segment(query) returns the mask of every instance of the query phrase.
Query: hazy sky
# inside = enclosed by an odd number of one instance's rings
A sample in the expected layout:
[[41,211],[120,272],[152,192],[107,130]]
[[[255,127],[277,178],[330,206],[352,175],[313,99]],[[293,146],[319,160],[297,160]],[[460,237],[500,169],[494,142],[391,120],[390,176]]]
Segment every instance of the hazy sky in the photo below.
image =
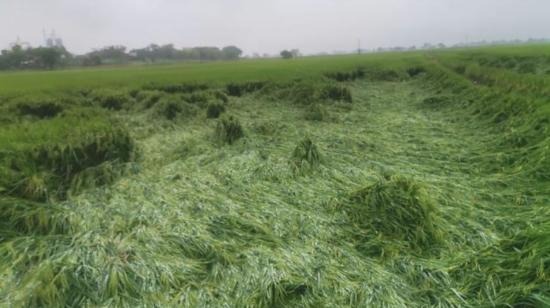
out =
[[401,46],[420,45],[426,42],[454,43],[467,40],[524,39],[531,37],[550,37],[550,0],[198,0],[0,0],[0,48],[5,48],[18,37],[34,45],[42,44],[42,31],[54,29],[71,52],[84,53],[94,48],[115,44],[122,44],[130,48],[143,47],[152,42],[161,44],[174,43],[177,47],[192,46],[221,46],[235,44],[247,52],[274,53],[286,48],[298,48],[305,53],[327,52],[356,49],[359,38],[363,48],[374,48],[380,46]]

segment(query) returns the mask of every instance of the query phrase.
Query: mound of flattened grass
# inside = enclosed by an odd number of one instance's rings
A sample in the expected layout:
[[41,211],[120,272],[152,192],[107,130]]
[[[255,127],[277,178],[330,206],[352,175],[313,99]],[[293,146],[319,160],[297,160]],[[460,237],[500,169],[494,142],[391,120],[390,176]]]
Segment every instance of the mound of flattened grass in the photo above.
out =
[[434,244],[441,242],[442,238],[441,225],[438,215],[438,211],[435,203],[423,186],[413,180],[399,176],[387,176],[370,185],[357,191],[350,196],[346,211],[351,222],[359,228],[371,232],[377,236],[381,235],[385,238],[408,242],[413,247],[429,247]]

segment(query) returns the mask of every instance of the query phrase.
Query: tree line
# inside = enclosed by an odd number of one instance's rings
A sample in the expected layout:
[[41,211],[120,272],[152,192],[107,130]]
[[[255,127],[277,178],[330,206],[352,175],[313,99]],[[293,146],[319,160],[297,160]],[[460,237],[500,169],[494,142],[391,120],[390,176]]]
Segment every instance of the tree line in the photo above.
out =
[[239,59],[242,55],[242,50],[235,46],[227,46],[222,48],[214,47],[198,47],[178,49],[172,44],[161,45],[151,44],[143,48],[129,50],[124,46],[118,45],[101,48],[83,55],[75,55],[69,52],[63,47],[25,47],[15,44],[10,49],[2,50],[0,56],[0,70],[19,69],[52,69],[57,67],[74,66],[96,66],[104,64],[124,64],[132,62],[143,62],[150,63],[170,61],[202,61],[235,60]]

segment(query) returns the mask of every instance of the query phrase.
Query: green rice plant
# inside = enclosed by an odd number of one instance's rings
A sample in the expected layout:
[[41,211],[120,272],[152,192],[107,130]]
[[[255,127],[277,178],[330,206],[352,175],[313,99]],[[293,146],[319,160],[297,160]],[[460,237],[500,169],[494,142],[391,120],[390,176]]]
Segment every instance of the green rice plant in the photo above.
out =
[[99,90],[94,90],[88,95],[103,108],[113,110],[120,110],[128,106],[131,100],[131,99],[127,92],[123,91],[114,90],[106,89]]
[[244,95],[259,91],[267,85],[268,83],[264,81],[248,81],[250,82],[236,83],[233,82],[226,85],[226,91],[229,96],[233,96],[240,97]]
[[[293,61],[257,60],[200,64],[190,63],[44,72],[0,73],[0,267],[0,306],[4,307],[180,307],[549,307],[548,218],[550,167],[549,111],[549,79],[543,75],[518,73],[519,63],[534,62],[541,73],[548,68],[548,44],[474,49],[302,58]],[[141,90],[144,82],[168,85],[198,82],[208,83],[209,89],[232,82],[238,84],[262,78],[271,81],[251,96],[231,99],[232,109],[242,122],[251,123],[252,138],[235,147],[216,147],[206,139],[215,123],[196,120],[167,126],[159,106],[171,101],[181,108],[173,120],[183,119],[200,108],[182,99],[190,93]],[[322,74],[328,72],[349,73],[358,66],[366,67],[364,81],[353,84],[354,105],[342,102],[329,105],[340,121],[318,125],[303,120],[308,108],[328,101],[321,97],[323,87],[337,84]],[[330,169],[319,165],[314,176],[289,176],[290,153],[306,129],[314,133],[316,145],[323,144],[323,157],[330,157]],[[139,93],[127,92],[137,106],[112,113],[93,100],[93,91],[122,88],[140,89]],[[18,93],[57,103],[64,108],[57,116],[42,118],[21,114],[13,103],[19,101]],[[119,129],[139,145],[144,157],[138,164],[124,163],[124,137],[105,137]],[[302,146],[298,174],[312,169],[308,157],[320,156]],[[210,102],[222,103],[211,90],[193,90],[193,94],[207,93]],[[377,178],[378,170],[390,170],[403,175]],[[80,192],[87,187],[110,183],[118,177],[116,185]],[[412,79],[408,69],[419,66],[426,70]],[[143,104],[159,93],[161,97],[146,111]],[[126,164],[140,170],[132,174],[124,172]],[[396,75],[378,76],[378,71],[393,71]],[[88,96],[73,89],[90,89]],[[44,149],[52,153],[33,156]],[[364,188],[350,194],[350,187]]]
[[319,99],[319,88],[317,84],[311,81],[298,81],[293,83],[288,86],[284,87],[282,91],[280,91],[278,96],[284,99],[288,99],[295,103],[307,105],[312,103]]
[[454,100],[453,97],[449,96],[441,95],[434,95],[436,96],[431,96],[423,99],[420,106],[428,108],[437,109],[438,109],[446,107],[454,107],[455,105],[453,104]]
[[223,143],[232,144],[244,136],[244,131],[241,125],[239,120],[235,117],[231,115],[227,116],[223,116],[217,123],[215,130],[215,136],[217,140]]
[[359,228],[371,231],[373,237],[380,236],[388,240],[396,240],[408,242],[411,248],[429,248],[441,243],[443,239],[443,227],[444,223],[439,216],[437,207],[431,196],[422,185],[413,180],[396,175],[381,178],[376,182],[351,194],[349,202],[344,209],[349,217],[351,223]]
[[263,135],[270,136],[277,134],[284,126],[283,124],[273,121],[262,121],[260,122],[254,122],[252,126],[255,132],[256,132]]
[[117,179],[124,175],[125,171],[124,166],[120,164],[120,162],[106,161],[96,166],[88,167],[74,176],[71,180],[68,193],[71,195],[75,195],[80,193],[86,189],[112,184]]
[[[501,240],[498,244],[478,252],[472,257],[453,270],[452,274],[465,280],[466,290],[468,297],[478,299],[477,305],[543,307],[548,304],[548,295],[550,291],[550,239],[550,224],[546,223],[523,230],[509,238]],[[493,294],[490,300],[486,298],[486,292]],[[474,273],[465,272],[473,269]]]
[[229,98],[228,97],[224,92],[220,91],[214,91],[213,94],[215,98],[224,103],[228,103],[229,102]]
[[352,96],[350,89],[344,86],[340,85],[326,85],[328,86],[324,86],[321,90],[320,98],[323,99],[336,101],[340,101],[350,103],[353,101]]
[[531,62],[524,62],[519,65],[517,69],[518,72],[524,74],[535,74],[537,71],[537,67],[535,63]]
[[321,155],[317,147],[309,137],[307,137],[302,140],[297,145],[292,153],[290,160],[290,164],[292,171],[296,174],[303,174],[316,169],[320,166],[321,162]]
[[154,90],[141,90],[135,97],[136,101],[141,105],[143,109],[148,109],[152,108],[155,104],[159,102],[161,98],[165,95],[163,92]]
[[52,99],[41,99],[37,98],[31,99],[28,98],[24,99],[18,99],[15,105],[17,109],[19,114],[31,116],[36,117],[41,119],[54,117],[61,113],[65,109],[62,105]]
[[23,124],[16,124],[0,129],[0,136],[5,147],[0,151],[0,186],[5,194],[37,201],[44,201],[50,198],[64,198],[66,193],[70,188],[71,182],[79,173],[108,161],[127,162],[133,159],[134,151],[134,144],[128,133],[107,119],[97,118],[86,119],[78,118],[58,118],[45,122],[38,122]]
[[327,110],[323,105],[319,104],[312,104],[306,109],[305,114],[305,119],[311,121],[324,121],[328,119],[329,118],[329,114]]
[[410,77],[416,77],[420,75],[421,74],[426,73],[426,69],[424,67],[420,66],[414,66],[407,69],[407,73],[409,76]]
[[71,230],[70,223],[64,212],[62,207],[52,204],[37,203],[27,200],[23,200],[18,198],[4,197],[0,197],[0,243],[18,237],[29,235],[42,235],[65,234]]
[[191,117],[195,115],[197,111],[197,107],[190,104],[180,98],[176,96],[170,96],[164,97],[154,106],[154,114],[168,120],[173,121],[179,118]]
[[364,68],[360,67],[350,72],[340,72],[326,73],[325,76],[326,77],[333,80],[340,82],[353,81],[364,78],[366,74]]
[[223,104],[219,103],[209,103],[206,110],[206,114],[207,118],[218,118],[224,111],[225,113],[225,107]]
[[372,81],[378,81],[395,82],[400,81],[404,79],[404,73],[395,69],[391,68],[372,67],[365,71],[365,79]]
[[206,108],[209,102],[213,101],[213,97],[212,93],[206,92],[196,92],[194,93],[181,95],[181,99],[187,102],[192,105],[194,105],[201,108]]
[[20,182],[16,184],[14,188],[18,195],[24,198],[24,199],[44,202],[48,200],[49,196],[48,188],[48,184],[53,180],[54,175],[46,172],[42,172],[38,174],[33,174],[25,178]]
[[208,84],[200,83],[183,83],[179,84],[151,84],[144,86],[144,90],[155,90],[165,92],[171,94],[175,94],[179,93],[186,94],[190,94],[196,92],[207,90],[210,86]]

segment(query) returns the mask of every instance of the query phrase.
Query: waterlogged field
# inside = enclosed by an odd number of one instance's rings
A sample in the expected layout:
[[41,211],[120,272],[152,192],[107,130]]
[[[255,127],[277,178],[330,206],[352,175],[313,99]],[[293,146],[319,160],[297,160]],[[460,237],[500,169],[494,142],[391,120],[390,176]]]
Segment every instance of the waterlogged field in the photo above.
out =
[[143,306],[234,307],[547,307],[550,303],[550,46],[524,46],[434,52],[274,60],[43,72],[3,73],[0,77],[0,306],[138,307]]

